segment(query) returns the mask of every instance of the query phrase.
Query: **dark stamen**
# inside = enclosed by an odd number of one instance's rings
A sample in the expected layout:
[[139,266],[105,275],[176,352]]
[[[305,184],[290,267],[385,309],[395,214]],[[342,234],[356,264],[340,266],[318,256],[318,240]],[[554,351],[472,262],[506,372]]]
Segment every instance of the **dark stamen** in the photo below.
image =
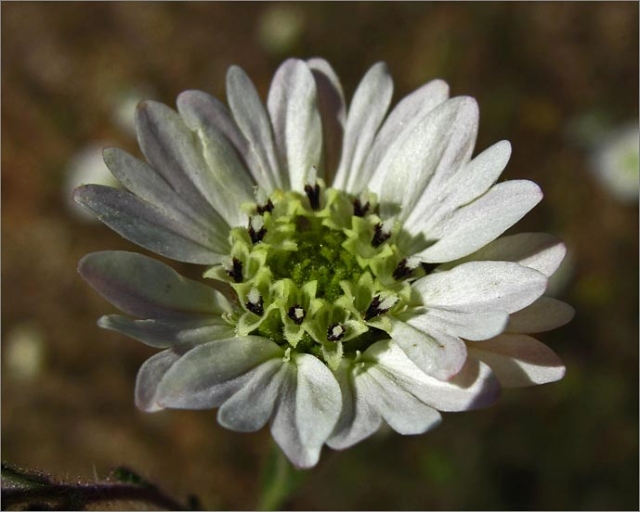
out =
[[400,280],[411,275],[414,270],[407,266],[407,258],[403,258],[398,264],[396,268],[393,273],[393,279]]
[[338,323],[330,325],[327,331],[327,340],[330,341],[336,342],[340,340],[344,337],[345,331],[344,327]]
[[353,203],[354,213],[355,216],[360,217],[364,217],[368,211],[370,207],[368,200],[363,206],[359,198],[356,198]]
[[266,212],[272,212],[274,206],[271,200],[269,199],[268,199],[266,204],[264,205],[257,205],[257,212],[260,216],[261,215]]
[[382,228],[382,224],[378,223],[375,227],[375,231],[371,243],[373,247],[377,247],[381,245],[385,241],[390,238],[390,233],[385,233]]
[[252,225],[251,221],[250,221],[248,230],[251,240],[254,245],[262,241],[267,232],[266,228],[265,228],[263,224],[257,232]]
[[243,274],[242,272],[243,268],[241,260],[240,262],[235,256],[232,260],[232,268],[226,271],[229,276],[237,283],[242,282],[243,278]]
[[366,321],[371,320],[370,319],[383,314],[387,312],[398,300],[391,297],[384,300],[380,300],[380,296],[378,295],[373,298],[366,312],[364,313],[363,318]]
[[437,264],[422,262],[421,265],[425,273],[425,274],[429,274],[433,272],[438,265]]
[[261,296],[257,302],[257,303],[248,302],[244,305],[249,311],[259,316],[261,316],[264,314],[264,310],[263,306],[264,302]]
[[379,307],[381,302],[379,294],[373,298],[366,312],[364,313],[363,318],[366,322],[367,321],[376,316],[380,315],[383,311]]
[[306,315],[305,310],[301,306],[297,304],[293,306],[288,310],[288,317],[297,325],[302,324]]
[[320,188],[317,183],[314,185],[306,184],[304,188],[306,194],[309,200],[311,207],[316,212],[320,207]]

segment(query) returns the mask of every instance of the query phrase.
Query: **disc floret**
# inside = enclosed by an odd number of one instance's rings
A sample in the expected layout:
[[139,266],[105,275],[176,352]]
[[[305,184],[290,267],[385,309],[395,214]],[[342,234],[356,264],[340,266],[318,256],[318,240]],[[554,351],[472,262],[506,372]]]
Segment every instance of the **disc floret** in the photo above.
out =
[[256,202],[243,205],[248,221],[246,226],[231,230],[231,253],[225,262],[208,270],[204,276],[226,282],[236,291],[238,307],[231,319],[239,336],[262,335],[288,349],[314,354],[334,369],[344,357],[352,358],[383,337],[390,328],[386,314],[406,309],[410,298],[409,280],[418,277],[416,270],[407,265],[407,260],[395,245],[396,230],[392,219],[382,220],[377,214],[377,197],[369,193],[364,197],[353,197],[344,192],[327,188],[320,179],[314,185],[306,185],[304,195],[298,192],[277,190],[269,196],[258,190]]

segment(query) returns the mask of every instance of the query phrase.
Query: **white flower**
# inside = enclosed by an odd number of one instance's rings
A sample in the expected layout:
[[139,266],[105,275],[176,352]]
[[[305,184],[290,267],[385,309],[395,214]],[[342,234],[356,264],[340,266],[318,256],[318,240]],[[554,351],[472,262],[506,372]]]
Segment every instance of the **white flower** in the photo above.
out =
[[[564,376],[565,368],[558,356],[545,345],[528,335],[548,331],[564,325],[572,319],[574,312],[573,308],[565,303],[551,297],[542,296],[530,305],[511,314],[507,325],[503,333],[489,340],[475,341],[471,337],[465,340],[470,358],[477,359],[489,365],[503,387],[519,387],[552,382],[560,379]],[[553,236],[540,233],[523,233],[497,239],[475,253],[465,258],[466,261],[511,261],[540,272],[548,278],[557,271],[566,254],[566,249],[563,243]]]
[[96,253],[83,258],[79,271],[94,288],[123,311],[142,320],[116,315],[103,317],[99,324],[165,350],[144,363],[137,379],[136,402],[142,409],[219,407],[218,420],[224,427],[253,432],[269,422],[274,438],[293,463],[304,468],[316,464],[323,444],[343,449],[373,434],[384,421],[401,434],[422,433],[440,422],[440,411],[458,411],[487,405],[497,398],[501,384],[514,385],[514,364],[522,379],[539,384],[561,378],[564,367],[545,345],[511,331],[529,332],[541,314],[570,318],[570,307],[542,296],[565,246],[541,233],[496,239],[541,200],[541,190],[531,181],[496,182],[510,155],[509,143],[499,142],[471,160],[478,123],[478,107],[472,98],[448,98],[448,86],[440,80],[430,82],[401,101],[387,116],[393,85],[384,64],[377,64],[362,78],[347,112],[339,79],[325,60],[287,60],[275,74],[265,109],[248,77],[237,67],[230,68],[227,79],[228,108],[205,92],[187,91],[178,97],[178,113],[156,102],[142,103],[136,117],[138,140],[148,164],[114,148],[104,152],[107,165],[128,191],[90,185],[77,189],[75,199],[125,238],[169,258],[208,266],[205,276],[215,288],[182,278],[165,265],[143,256],[119,252]]
[[592,159],[596,177],[615,198],[623,202],[638,202],[640,175],[640,130],[637,123],[610,131],[595,149]]

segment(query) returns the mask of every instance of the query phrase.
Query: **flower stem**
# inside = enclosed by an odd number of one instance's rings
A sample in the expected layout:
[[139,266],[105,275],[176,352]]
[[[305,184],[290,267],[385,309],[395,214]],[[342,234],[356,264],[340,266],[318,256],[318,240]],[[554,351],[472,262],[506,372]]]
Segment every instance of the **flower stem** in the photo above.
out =
[[298,488],[302,483],[307,473],[303,471],[294,468],[283,453],[275,443],[272,444],[263,469],[261,491],[256,509],[265,511],[282,509],[282,506],[286,501]]

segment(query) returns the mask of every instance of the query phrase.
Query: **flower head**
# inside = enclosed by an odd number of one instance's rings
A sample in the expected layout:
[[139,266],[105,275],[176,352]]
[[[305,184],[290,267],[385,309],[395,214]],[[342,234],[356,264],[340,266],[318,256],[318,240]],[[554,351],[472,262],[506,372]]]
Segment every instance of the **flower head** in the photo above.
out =
[[570,320],[571,308],[544,295],[548,278],[565,254],[562,242],[540,233],[497,238],[541,200],[541,190],[531,181],[496,182],[510,155],[510,144],[500,141],[471,160],[478,123],[478,108],[473,98],[448,98],[448,86],[440,80],[430,82],[402,100],[387,116],[393,86],[384,63],[373,66],[361,81],[347,111],[340,83],[327,61],[286,60],[273,79],[265,109],[251,81],[240,68],[232,67],[227,76],[228,107],[206,93],[188,90],[178,97],[178,113],[154,101],[140,104],[136,120],[138,139],[147,163],[117,149],[105,150],[105,162],[127,191],[89,184],[76,190],[75,199],[121,235],[147,249],[180,261],[205,265],[206,284],[182,278],[169,267],[150,258],[127,252],[91,253],[80,262],[80,273],[96,290],[124,312],[138,319],[117,315],[104,316],[98,323],[164,350],[148,360],[138,373],[136,404],[144,410],[218,407],[218,422],[237,431],[255,431],[270,422],[272,434],[290,460],[300,468],[316,465],[323,444],[342,450],[373,434],[384,421],[400,434],[419,434],[440,423],[440,411],[458,411],[487,405],[497,398],[501,386],[548,382],[562,377],[564,366],[547,347],[520,332],[539,332]]

